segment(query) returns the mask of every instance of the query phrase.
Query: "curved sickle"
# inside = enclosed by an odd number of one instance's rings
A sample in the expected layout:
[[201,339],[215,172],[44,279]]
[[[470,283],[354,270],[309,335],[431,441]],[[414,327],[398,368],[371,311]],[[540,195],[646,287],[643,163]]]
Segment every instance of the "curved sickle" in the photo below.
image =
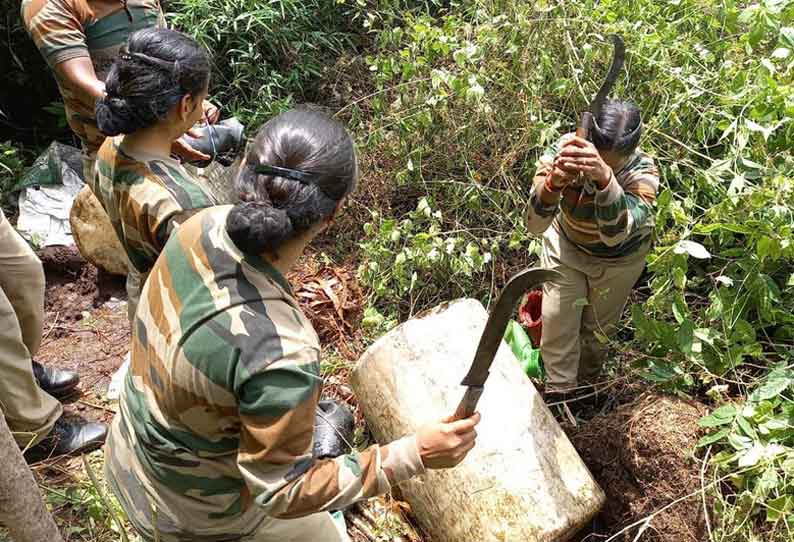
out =
[[590,104],[590,112],[597,117],[601,107],[611,91],[624,64],[625,58],[625,46],[621,36],[614,34],[609,36],[614,46],[612,62],[606,77],[600,89]]
[[468,387],[464,396],[455,413],[455,418],[461,418],[469,416],[474,412],[476,405],[483,390],[483,386],[488,376],[490,367],[503,338],[508,323],[518,302],[526,292],[546,282],[563,277],[557,270],[534,268],[526,270],[515,275],[509,280],[500,294],[489,316],[470,369],[460,384]]

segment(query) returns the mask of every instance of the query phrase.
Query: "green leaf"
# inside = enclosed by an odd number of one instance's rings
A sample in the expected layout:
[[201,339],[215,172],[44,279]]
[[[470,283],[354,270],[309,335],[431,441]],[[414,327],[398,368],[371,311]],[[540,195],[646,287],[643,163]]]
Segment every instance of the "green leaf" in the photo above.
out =
[[768,420],[762,423],[758,426],[758,430],[760,434],[765,435],[769,435],[776,432],[787,432],[791,426],[786,418],[777,418],[777,417]]
[[772,399],[777,397],[791,385],[794,381],[792,377],[791,371],[783,370],[773,370],[766,378],[763,383],[752,395],[753,401],[760,401]]
[[766,514],[766,520],[769,522],[775,522],[789,515],[794,509],[794,497],[790,495],[786,495],[770,500],[766,502],[767,511]]
[[747,344],[756,342],[756,330],[750,323],[743,319],[739,319],[735,325],[731,337],[731,341]]
[[756,253],[759,260],[763,263],[767,257],[771,256],[773,260],[776,260],[779,256],[780,249],[778,241],[767,236],[763,236],[758,241],[756,245]]
[[730,433],[731,429],[729,428],[724,428],[720,430],[705,436],[700,439],[697,443],[696,447],[703,447],[708,446],[717,442],[723,439]]
[[686,288],[686,284],[687,280],[685,271],[681,267],[677,267],[673,269],[673,278],[676,288],[683,290]]
[[709,415],[698,420],[698,426],[707,428],[715,427],[732,423],[736,417],[737,413],[737,409],[735,405],[731,404],[724,405],[716,409]]
[[710,346],[714,346],[716,340],[718,340],[721,338],[721,334],[717,331],[713,329],[709,328],[697,328],[694,332],[694,336]]
[[675,318],[679,324],[682,324],[684,321],[689,319],[689,315],[687,306],[685,301],[682,295],[675,295],[673,302],[673,313]]
[[765,499],[770,492],[776,489],[780,482],[780,478],[775,467],[773,465],[769,465],[760,477],[756,486],[757,492],[762,499]]
[[703,225],[699,225],[694,228],[694,232],[700,234],[710,234],[720,230],[722,230],[734,233],[748,235],[752,234],[757,232],[753,228],[743,224],[731,223],[712,223],[714,224]]
[[794,48],[794,27],[782,27],[780,30],[780,41],[785,45],[790,48]]
[[745,417],[740,415],[736,417],[737,424],[745,434],[745,435],[754,439],[757,439],[757,435],[756,432],[753,428],[750,423]]
[[[754,444],[752,439],[748,437],[736,434],[737,433],[731,433],[728,437],[728,442],[734,449],[738,451],[745,450],[749,450]],[[757,451],[759,460],[763,450],[759,450],[761,451]],[[753,458],[751,456],[748,460]]]
[[665,383],[675,379],[680,376],[680,371],[677,371],[673,365],[666,363],[655,361],[648,366],[648,371],[645,375],[647,379],[654,382]]
[[689,355],[693,353],[694,325],[691,320],[687,320],[682,323],[677,332],[677,339],[678,345],[682,353]]

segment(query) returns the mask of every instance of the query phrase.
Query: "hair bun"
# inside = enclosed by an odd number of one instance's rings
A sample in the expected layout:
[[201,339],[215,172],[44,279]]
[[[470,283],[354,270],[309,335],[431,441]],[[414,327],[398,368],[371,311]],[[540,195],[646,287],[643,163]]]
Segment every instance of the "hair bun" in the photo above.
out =
[[146,126],[146,124],[136,112],[134,108],[123,98],[117,96],[107,95],[104,97],[97,99],[95,106],[95,114],[98,130],[106,136],[115,136],[121,134],[128,134]]
[[267,251],[274,251],[293,234],[293,225],[286,211],[272,207],[269,203],[257,202],[243,202],[234,206],[228,215],[226,226],[228,234],[237,247],[245,253],[261,253]]

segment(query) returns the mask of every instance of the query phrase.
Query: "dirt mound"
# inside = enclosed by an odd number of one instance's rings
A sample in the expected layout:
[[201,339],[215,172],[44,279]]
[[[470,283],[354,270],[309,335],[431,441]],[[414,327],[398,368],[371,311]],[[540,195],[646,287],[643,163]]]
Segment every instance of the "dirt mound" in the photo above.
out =
[[45,310],[60,322],[72,322],[81,319],[83,312],[98,307],[112,297],[126,299],[123,277],[108,274],[84,260],[76,247],[54,246],[39,250],[38,255],[42,262],[46,274]]
[[[651,393],[642,396],[633,402],[619,407],[606,415],[596,417],[584,425],[570,431],[571,441],[607,495],[606,504],[600,515],[600,527],[580,540],[593,540],[615,535],[628,526],[655,514],[639,540],[659,542],[701,542],[707,538],[701,498],[697,492],[701,486],[698,461],[691,455],[701,432],[696,421],[707,412],[705,406],[697,402]],[[612,540],[633,541],[643,526],[642,522]],[[669,507],[672,502],[691,494],[695,495]]]
[[39,250],[37,254],[41,261],[46,272],[50,273],[63,274],[68,272],[75,273],[79,273],[86,264],[86,263],[76,246],[49,246]]

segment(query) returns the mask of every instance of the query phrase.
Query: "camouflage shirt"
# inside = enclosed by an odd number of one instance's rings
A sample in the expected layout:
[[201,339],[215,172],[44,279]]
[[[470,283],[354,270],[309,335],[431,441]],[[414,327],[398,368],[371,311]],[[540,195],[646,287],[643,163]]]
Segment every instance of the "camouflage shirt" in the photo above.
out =
[[139,273],[146,274],[153,265],[175,226],[183,221],[200,209],[217,204],[211,194],[199,185],[178,161],[169,158],[153,157],[130,152],[123,149],[123,135],[107,139],[101,147],[97,156],[94,184],[91,188],[105,210],[132,264]]
[[312,459],[314,417],[321,390],[320,349],[316,333],[300,309],[286,280],[265,260],[241,252],[229,238],[224,225],[231,206],[220,206],[197,213],[175,231],[151,272],[143,290],[134,326],[131,367],[106,447],[108,478],[137,530],[151,539],[155,513],[160,540],[236,540],[255,529],[265,517],[294,518],[322,511],[340,509],[356,501],[388,491],[392,485],[423,471],[414,436],[406,437],[385,446],[376,446],[333,459]]
[[[22,0],[21,11],[25,27],[48,64],[52,68],[61,63],[75,58],[90,57],[98,79],[104,81],[118,51],[133,31],[152,26],[164,27],[165,23],[158,0],[127,0],[127,7],[132,18],[131,22],[122,0],[89,0],[85,2],[91,11],[87,11],[84,4],[75,0]],[[67,121],[89,154],[95,153],[106,136],[99,132],[96,125],[93,100],[88,102],[70,87],[69,82],[55,76],[65,105]]]
[[604,190],[598,190],[593,182],[588,180],[581,184],[564,189],[559,205],[545,206],[537,193],[537,188],[543,184],[562,145],[562,138],[541,155],[530,198],[527,223],[530,231],[537,234],[543,233],[556,219],[555,227],[571,242],[586,253],[593,256],[612,258],[623,257],[631,254],[647,244],[654,229],[654,204],[659,184],[659,173],[652,158],[637,150],[621,170],[615,173]]

